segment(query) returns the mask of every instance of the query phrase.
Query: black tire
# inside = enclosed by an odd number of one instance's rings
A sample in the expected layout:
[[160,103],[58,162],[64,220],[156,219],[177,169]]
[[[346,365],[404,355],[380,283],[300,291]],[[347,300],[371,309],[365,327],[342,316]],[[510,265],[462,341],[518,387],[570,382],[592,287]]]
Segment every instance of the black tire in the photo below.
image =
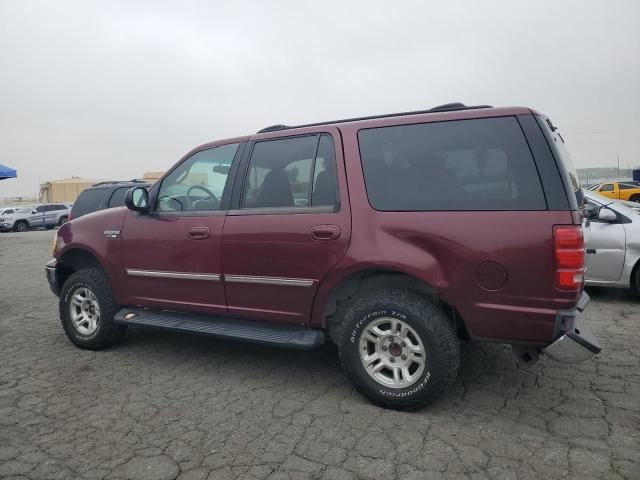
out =
[[[126,326],[118,325],[113,322],[113,317],[119,308],[114,299],[110,283],[105,273],[100,269],[93,268],[81,270],[74,273],[67,279],[62,287],[59,298],[59,312],[63,328],[68,338],[77,346],[84,349],[97,350],[111,346],[119,342],[126,332]],[[82,289],[88,289],[96,297],[99,307],[99,317],[96,330],[89,334],[84,334],[78,331],[71,318],[70,307],[70,302],[74,294]]]
[[[453,326],[441,308],[418,293],[400,288],[383,288],[354,297],[350,302],[341,305],[336,313],[333,334],[339,349],[339,354],[342,365],[352,379],[358,391],[375,404],[387,408],[409,411],[417,410],[429,404],[439,397],[456,379],[460,363],[460,345]],[[360,357],[360,340],[366,326],[382,318],[392,318],[399,319],[413,329],[424,346],[426,354],[424,370],[420,376],[407,387],[397,388],[387,386],[372,377],[367,371]]]
[[27,221],[23,220],[19,220],[15,222],[14,227],[14,231],[19,232],[23,232],[27,231],[29,226]]
[[640,195],[636,194],[635,194],[631,196],[629,200],[632,202],[640,203]]
[[63,225],[67,222],[68,218],[67,216],[63,216],[59,219],[58,226],[62,226]]

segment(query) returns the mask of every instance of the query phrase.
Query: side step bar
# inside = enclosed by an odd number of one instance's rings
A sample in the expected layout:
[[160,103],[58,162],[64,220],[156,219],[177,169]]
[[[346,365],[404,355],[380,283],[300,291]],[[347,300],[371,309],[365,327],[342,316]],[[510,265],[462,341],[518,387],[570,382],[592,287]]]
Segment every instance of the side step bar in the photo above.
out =
[[113,320],[117,324],[148,327],[187,333],[197,334],[248,342],[253,343],[302,350],[311,350],[323,344],[325,339],[323,331],[304,327],[281,325],[275,325],[246,320],[210,316],[202,314],[167,311],[132,307],[119,309]]

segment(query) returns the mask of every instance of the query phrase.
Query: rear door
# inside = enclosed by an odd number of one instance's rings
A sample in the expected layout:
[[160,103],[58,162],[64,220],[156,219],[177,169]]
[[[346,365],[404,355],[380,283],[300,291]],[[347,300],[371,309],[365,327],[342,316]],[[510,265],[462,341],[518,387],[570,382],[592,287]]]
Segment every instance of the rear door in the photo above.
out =
[[223,314],[227,311],[223,284],[221,278],[221,243],[223,227],[231,189],[228,180],[234,158],[239,155],[241,143],[230,143],[202,149],[189,156],[162,179],[156,191],[152,191],[150,198],[154,205],[149,213],[128,212],[121,234],[122,261],[127,281],[128,303],[141,306],[195,311],[214,314]]
[[225,287],[229,313],[236,316],[301,324],[308,321],[313,300],[319,283],[326,274],[346,253],[351,233],[350,213],[340,135],[336,128],[324,127],[320,130],[305,129],[303,134],[287,136],[261,135],[253,138],[246,151],[234,190],[232,207],[226,219],[222,244]]

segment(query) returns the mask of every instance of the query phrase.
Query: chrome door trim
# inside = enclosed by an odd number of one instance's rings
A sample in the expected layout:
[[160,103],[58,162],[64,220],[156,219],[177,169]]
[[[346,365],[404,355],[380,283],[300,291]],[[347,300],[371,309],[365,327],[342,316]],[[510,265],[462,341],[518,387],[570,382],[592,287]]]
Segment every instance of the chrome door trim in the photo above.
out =
[[138,277],[156,278],[177,279],[193,280],[216,281],[221,281],[221,274],[215,274],[192,273],[182,272],[175,272],[157,271],[133,269],[127,269],[126,271],[129,276]]
[[249,276],[241,275],[224,275],[224,281],[230,283],[238,283],[257,284],[268,285],[283,286],[306,287],[310,287],[314,284],[314,280],[276,277]]

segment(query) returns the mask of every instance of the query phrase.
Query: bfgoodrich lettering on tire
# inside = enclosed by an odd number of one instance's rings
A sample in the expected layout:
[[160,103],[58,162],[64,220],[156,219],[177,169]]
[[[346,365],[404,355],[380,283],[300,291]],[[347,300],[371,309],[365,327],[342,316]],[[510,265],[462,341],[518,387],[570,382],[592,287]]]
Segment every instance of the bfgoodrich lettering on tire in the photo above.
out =
[[77,346],[81,348],[95,350],[113,345],[122,339],[127,327],[113,324],[113,317],[118,308],[113,296],[111,286],[104,272],[99,269],[85,269],[74,273],[65,282],[60,292],[59,303],[60,316],[63,328],[68,338]]
[[420,294],[408,290],[391,288],[372,291],[355,297],[351,302],[341,307],[336,318],[339,323],[336,334],[341,361],[345,369],[352,378],[358,390],[373,402],[384,407],[405,410],[416,410],[438,398],[457,376],[460,357],[459,343],[450,321],[439,307]]

